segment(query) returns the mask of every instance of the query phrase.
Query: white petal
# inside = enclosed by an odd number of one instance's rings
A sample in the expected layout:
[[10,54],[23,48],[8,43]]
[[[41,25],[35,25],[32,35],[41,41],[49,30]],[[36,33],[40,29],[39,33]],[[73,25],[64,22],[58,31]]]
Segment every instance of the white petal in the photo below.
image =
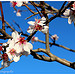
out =
[[33,29],[28,29],[30,30],[27,30],[28,33],[33,33]]
[[7,46],[7,43],[3,43],[2,46]]
[[70,8],[73,10],[75,10],[75,8]]
[[55,40],[58,40],[59,37],[55,34],[50,37],[53,39],[55,38]]
[[21,44],[20,46],[18,42],[17,44],[15,44],[14,48],[18,54],[19,53],[22,52],[22,47]]
[[23,1],[27,4],[29,2],[27,1]]
[[10,44],[11,40],[10,38],[7,43],[8,44]]
[[29,55],[30,53],[30,47],[29,49],[27,45],[24,45],[23,47],[24,51],[26,51]]
[[28,48],[32,50],[33,49],[33,45],[31,43],[27,42],[26,45],[27,47],[28,45]]
[[41,22],[42,23],[47,22],[43,20],[39,22]]
[[41,23],[36,23],[42,26],[46,24],[39,22]]
[[3,60],[1,63],[2,67],[3,65]]
[[47,33],[49,28],[48,26],[44,26],[44,29],[40,30],[44,33]]
[[16,11],[13,12],[16,13]]
[[68,16],[70,15],[71,10],[70,9],[66,9],[64,13],[63,14],[63,15]]
[[12,36],[16,43],[18,40],[19,37],[20,39],[21,34],[19,35],[17,31],[16,31],[12,33]]
[[13,32],[12,35],[13,39],[19,38],[20,36],[17,31]]
[[15,1],[17,2],[16,6],[19,7],[21,7],[23,3],[21,2],[23,1]]
[[20,56],[16,56],[16,54],[13,58],[14,61],[17,62],[20,60]]
[[46,19],[47,18],[43,17],[40,19],[46,21]]
[[6,48],[6,53],[8,53],[9,52],[11,48],[9,47]]
[[15,41],[12,39],[9,44],[9,47],[12,48],[14,47]]
[[12,34],[13,39],[15,39],[15,35],[16,36],[14,31]]
[[33,25],[35,25],[35,22],[33,21],[29,21],[28,24]]
[[34,41],[38,41],[38,37],[36,37],[35,36]]
[[9,53],[7,53],[8,56],[11,61],[13,58],[13,56]]
[[74,18],[74,16],[72,14],[68,19],[68,23],[71,24]]
[[21,16],[21,13],[19,12],[16,13],[17,16]]

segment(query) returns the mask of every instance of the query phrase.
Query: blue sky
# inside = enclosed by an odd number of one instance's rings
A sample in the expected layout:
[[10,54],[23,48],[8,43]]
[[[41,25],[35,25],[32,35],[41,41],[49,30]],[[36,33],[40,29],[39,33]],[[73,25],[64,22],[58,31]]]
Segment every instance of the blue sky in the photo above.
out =
[[[8,73],[12,74],[10,73],[15,74],[75,74],[75,70],[66,66],[63,65],[55,61],[53,62],[48,62],[35,59],[30,55],[29,56],[25,57],[27,56],[23,56],[19,59],[21,60],[16,63],[14,61],[10,66],[1,70],[0,73],[4,73],[2,71],[11,71],[9,72]],[[68,19],[61,18],[58,18],[54,19],[49,25],[49,29],[50,27],[49,31],[52,35],[55,34],[57,34],[59,37],[58,41],[55,42],[61,45],[63,45],[72,49],[75,49],[75,28],[73,24],[72,22],[72,24],[68,24]],[[38,16],[38,18],[40,18],[39,15],[38,15],[34,16],[31,18],[27,20],[24,19],[31,15],[32,14],[28,11],[20,13],[23,15],[21,17],[17,17],[15,13],[14,14],[14,10],[11,6],[10,8],[10,4],[8,1],[7,3],[3,3],[2,5],[3,9],[4,17],[7,22],[9,22],[10,25],[13,24],[17,31],[20,31],[18,27],[13,23],[13,19],[14,20],[20,25],[24,32],[28,34],[26,31],[29,26],[27,22],[30,21],[34,21],[35,17],[36,19],[37,17]],[[75,62],[75,53],[67,51],[67,50],[54,46],[53,45],[50,49],[51,52],[57,56],[63,59],[65,58],[67,60],[73,62]],[[63,3],[63,1],[47,1],[47,3],[54,7],[58,9],[60,9]],[[36,41],[33,45],[33,49],[41,48],[45,48],[45,45],[37,42]],[[41,32],[36,32],[38,33],[34,36],[37,36],[39,39],[44,41],[45,35]],[[18,7],[20,8],[15,7],[18,9],[27,10],[27,8],[23,7]],[[9,32],[7,33],[11,34],[10,29],[7,29],[6,32]],[[0,42],[5,42],[8,40],[0,40]],[[30,5],[29,7],[31,7],[31,9],[35,9]],[[42,54],[44,53],[39,53]],[[1,20],[0,23],[1,24]],[[0,26],[1,29],[1,25]],[[6,73],[8,72],[4,72]]]

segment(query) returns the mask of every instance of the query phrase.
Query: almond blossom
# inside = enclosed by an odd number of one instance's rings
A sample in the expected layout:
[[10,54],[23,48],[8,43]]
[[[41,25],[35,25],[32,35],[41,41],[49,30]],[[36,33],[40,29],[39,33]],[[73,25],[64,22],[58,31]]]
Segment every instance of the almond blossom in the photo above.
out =
[[16,7],[21,7],[23,3],[27,4],[29,2],[27,1],[10,1],[12,7],[18,6]]
[[10,46],[6,48],[6,52],[10,60],[12,60],[12,58],[15,62],[19,61],[20,57],[20,52],[18,55],[17,50],[17,49],[20,50],[20,48],[17,48],[15,44],[13,43],[15,43],[14,40],[11,40],[9,45]]
[[21,37],[21,33],[20,36],[17,31],[16,31],[12,33],[13,40],[15,41],[15,44],[17,48],[20,48],[20,50],[17,49],[17,53],[24,52],[26,52],[26,56],[27,54],[28,52],[28,56],[30,54],[30,50],[34,49],[33,48],[32,44],[26,41],[25,38],[26,37]]
[[73,7],[70,9],[75,10],[75,1],[71,6]]
[[[12,33],[12,37],[13,37],[13,39],[9,39],[8,42],[2,44],[2,46],[7,46],[6,48],[6,51],[5,52],[8,55],[8,57],[10,60],[14,60],[15,62],[18,62],[20,60],[20,54],[26,55],[26,56],[30,54],[30,50],[32,50],[33,47],[31,43],[28,42],[25,40],[25,37],[21,37],[21,34],[18,34],[18,32],[16,31]],[[2,63],[4,63],[3,61]],[[4,50],[4,47],[3,50]],[[5,62],[5,63],[7,63]],[[8,45],[8,46],[7,45]]]
[[50,37],[54,40],[58,40],[59,37],[55,34]]
[[33,36],[31,39],[32,44],[35,40],[36,43],[38,41],[38,37]]
[[47,33],[49,28],[49,27],[44,24],[44,22],[47,20],[43,17],[40,19],[35,19],[35,21],[29,21],[28,24],[30,24],[30,25],[27,31],[29,33],[33,33],[35,31],[42,31],[43,33]]
[[16,7],[14,6],[21,7],[23,3],[22,1],[11,1],[9,2],[13,5],[10,6]]
[[18,10],[16,14],[17,16],[21,16],[20,10]]
[[66,9],[64,13],[62,14],[68,17],[68,23],[71,24],[73,20],[74,24],[75,24],[75,10]]

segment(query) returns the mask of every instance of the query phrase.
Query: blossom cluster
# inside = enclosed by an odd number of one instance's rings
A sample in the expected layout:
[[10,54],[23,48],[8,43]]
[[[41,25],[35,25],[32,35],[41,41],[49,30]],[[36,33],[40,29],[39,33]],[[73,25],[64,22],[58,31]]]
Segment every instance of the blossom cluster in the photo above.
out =
[[46,19],[47,18],[43,17],[40,19],[35,19],[35,21],[29,21],[28,24],[30,24],[30,25],[27,31],[28,33],[32,33],[36,31],[40,31],[44,33],[47,33],[49,28],[49,27],[44,24],[46,20]]
[[[7,62],[8,59],[12,60],[12,59],[16,62],[18,62],[20,60],[20,56],[21,54],[26,56],[30,54],[30,50],[34,49],[33,48],[32,44],[26,41],[25,38],[26,37],[21,37],[21,34],[17,34],[19,33],[16,31],[12,33],[12,35],[13,39],[9,39],[7,43],[3,43],[1,47],[0,45],[0,50],[2,50],[6,52],[4,54],[0,54],[2,59],[3,59],[2,64],[4,66],[8,66],[9,64],[8,63],[10,62]],[[5,47],[6,47],[6,48],[5,49]]]
[[[24,4],[28,4],[28,1],[10,1],[11,7],[16,7],[14,6],[20,7]],[[13,12],[16,12],[16,16],[21,16],[21,13],[20,9],[16,11]]]
[[70,7],[70,9],[66,9],[64,13],[62,14],[65,15],[67,18],[68,16],[68,22],[70,25],[73,21],[75,25],[75,1]]
[[[10,65],[10,64],[9,60],[13,60],[14,62],[18,62],[20,60],[20,56],[21,54],[27,56],[30,54],[30,50],[34,49],[33,48],[33,47],[31,43],[27,42],[27,40],[25,40],[25,37],[21,37],[21,34],[17,34],[19,33],[16,31],[12,33],[12,35],[13,39],[9,39],[7,42],[2,44],[2,46],[0,46],[0,51],[3,51],[5,53],[1,54],[0,52],[0,58],[3,59],[2,63],[1,63],[3,67],[6,67]],[[42,19],[36,19],[35,17],[35,21],[29,21],[28,24],[30,25],[28,29],[27,30],[28,33],[34,33],[36,31],[40,31],[44,33],[45,34],[48,32],[49,28],[45,23],[46,22],[46,18],[44,17],[40,18]],[[27,1],[10,1],[12,7],[16,7],[14,6],[20,7],[24,4],[27,4],[29,2]],[[38,37],[34,37],[34,35],[31,39],[31,41],[33,44],[34,40],[36,42],[39,40]],[[58,37],[55,33],[55,35],[53,35],[52,34],[51,39],[55,40],[54,41],[58,39]],[[15,12],[18,12],[16,14],[17,16],[21,16],[21,12],[20,14],[21,10],[19,9]],[[67,13],[67,11],[65,11],[64,13],[65,17],[67,15],[69,14],[70,15],[69,11],[68,14]],[[70,9],[68,9],[66,10],[70,11]],[[74,11],[74,9],[71,9],[72,10]],[[74,6],[72,7],[74,8]],[[73,16],[73,13],[72,14]]]
[[29,2],[27,1],[10,1],[12,7],[18,6],[16,7],[21,7],[23,3],[24,4],[25,3],[26,4]]

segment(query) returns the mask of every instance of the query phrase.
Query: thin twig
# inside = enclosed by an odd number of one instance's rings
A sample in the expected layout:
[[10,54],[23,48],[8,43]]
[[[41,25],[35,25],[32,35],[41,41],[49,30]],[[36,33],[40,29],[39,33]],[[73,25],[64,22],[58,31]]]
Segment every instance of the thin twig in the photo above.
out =
[[[60,47],[72,52],[75,52],[75,50],[69,48],[62,45],[60,45],[55,43],[51,43],[51,42],[48,44]],[[43,40],[39,40],[37,41],[45,44],[47,42],[41,41]]]
[[0,6],[2,18],[2,29],[5,30],[4,18],[2,6],[1,0],[0,2]]

